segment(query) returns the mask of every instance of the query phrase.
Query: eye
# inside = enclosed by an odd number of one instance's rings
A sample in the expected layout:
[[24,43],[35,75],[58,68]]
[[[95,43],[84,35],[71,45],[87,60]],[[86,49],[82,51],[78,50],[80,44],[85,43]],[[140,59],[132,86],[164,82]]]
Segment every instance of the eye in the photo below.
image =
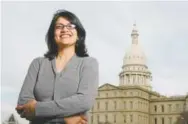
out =
[[60,25],[56,25],[55,28],[58,29],[62,29],[62,26]]

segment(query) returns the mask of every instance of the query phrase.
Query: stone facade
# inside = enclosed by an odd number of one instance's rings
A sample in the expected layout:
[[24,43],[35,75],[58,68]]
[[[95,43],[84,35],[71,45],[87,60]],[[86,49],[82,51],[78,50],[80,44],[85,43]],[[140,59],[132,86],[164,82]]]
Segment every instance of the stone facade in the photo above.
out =
[[118,87],[108,83],[103,85],[98,88],[98,95],[94,107],[90,111],[90,115],[89,124],[104,124],[108,122],[108,124],[174,124],[182,111],[188,110],[188,94],[184,96],[179,96],[167,97],[153,91],[150,82],[152,79],[151,73],[148,68],[146,64],[146,58],[144,53],[142,50],[140,45],[138,41],[138,32],[135,23],[131,34],[132,40],[132,44],[131,48],[124,57],[123,62],[122,70],[119,75],[120,82]]
[[186,96],[181,96],[167,97],[163,96],[158,93],[144,89],[144,88],[137,86],[116,86],[109,84],[105,84],[101,86],[100,86],[98,91],[98,96],[96,99],[95,105],[94,106],[90,112],[90,120],[89,124],[97,124],[106,122],[110,122],[112,124],[174,124],[179,116],[180,116],[181,111],[182,113],[185,109],[187,104],[188,104]]

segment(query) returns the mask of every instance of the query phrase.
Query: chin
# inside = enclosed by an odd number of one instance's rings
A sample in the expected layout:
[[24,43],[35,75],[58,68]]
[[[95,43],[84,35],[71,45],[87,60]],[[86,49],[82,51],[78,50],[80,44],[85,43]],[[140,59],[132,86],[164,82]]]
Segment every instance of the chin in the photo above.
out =
[[67,44],[67,42],[63,42],[62,44],[61,42],[61,45],[66,46],[71,46],[69,45],[73,46],[71,45],[75,43],[72,43],[68,42]]

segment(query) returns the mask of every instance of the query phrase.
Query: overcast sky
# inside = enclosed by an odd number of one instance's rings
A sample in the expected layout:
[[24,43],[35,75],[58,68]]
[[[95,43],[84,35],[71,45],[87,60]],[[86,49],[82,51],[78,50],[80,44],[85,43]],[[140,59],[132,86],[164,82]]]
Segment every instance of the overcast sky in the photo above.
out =
[[[90,55],[98,59],[100,66],[100,85],[107,83],[119,85],[119,79],[118,74],[120,73],[123,62],[123,58],[131,43],[131,39],[130,35],[133,27],[133,24],[136,20],[137,28],[139,31],[139,41],[146,55],[148,68],[152,72],[153,80],[151,83],[153,90],[165,95],[185,95],[188,90],[188,65],[188,23],[188,2],[4,2],[2,5],[2,58],[1,64],[2,68],[2,78],[1,83],[2,93],[2,112],[9,113],[14,110],[19,92],[26,74],[30,62],[35,58],[39,56],[43,56],[47,49],[44,38],[55,10],[61,9],[65,9],[74,13],[79,17],[87,32],[86,44]],[[7,114],[3,114],[2,119],[4,119]]]

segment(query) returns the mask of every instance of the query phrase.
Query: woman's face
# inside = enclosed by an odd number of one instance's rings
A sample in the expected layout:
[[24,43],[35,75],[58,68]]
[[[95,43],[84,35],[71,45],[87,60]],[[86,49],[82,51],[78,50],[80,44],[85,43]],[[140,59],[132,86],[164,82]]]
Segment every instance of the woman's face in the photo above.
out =
[[70,23],[67,19],[63,17],[59,17],[56,22],[55,26],[54,37],[56,42],[58,46],[70,46],[75,45],[77,38],[78,40],[77,31],[75,25]]

